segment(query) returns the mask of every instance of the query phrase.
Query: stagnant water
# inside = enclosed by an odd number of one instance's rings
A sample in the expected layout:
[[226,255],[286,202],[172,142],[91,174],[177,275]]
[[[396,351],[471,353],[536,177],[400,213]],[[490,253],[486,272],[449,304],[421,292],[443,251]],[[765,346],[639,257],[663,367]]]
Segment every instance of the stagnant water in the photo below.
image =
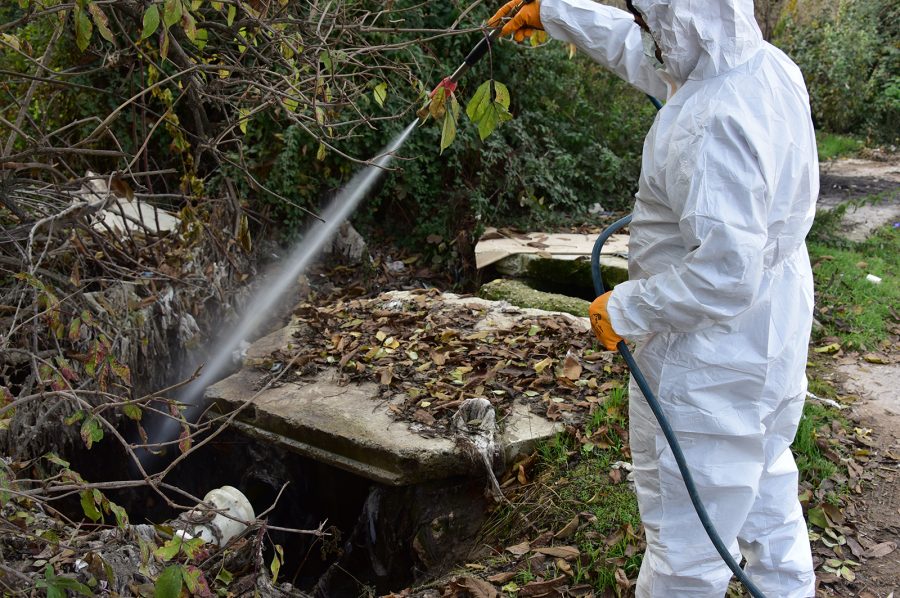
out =
[[[271,314],[272,309],[283,295],[295,284],[297,279],[337,231],[338,227],[349,217],[383,174],[393,159],[395,152],[403,145],[418,123],[417,119],[388,144],[376,159],[354,176],[333,199],[320,216],[321,220],[315,223],[292,251],[281,266],[257,292],[247,304],[244,314],[231,332],[216,340],[209,358],[198,377],[182,389],[177,399],[186,406],[185,417],[190,421],[203,403],[205,389],[220,379],[232,365],[233,353],[238,350],[245,339],[255,336],[258,328]],[[180,422],[171,418],[158,419],[147,431],[152,449],[174,441],[180,433]],[[151,453],[141,452],[141,458],[146,468],[152,459]]]

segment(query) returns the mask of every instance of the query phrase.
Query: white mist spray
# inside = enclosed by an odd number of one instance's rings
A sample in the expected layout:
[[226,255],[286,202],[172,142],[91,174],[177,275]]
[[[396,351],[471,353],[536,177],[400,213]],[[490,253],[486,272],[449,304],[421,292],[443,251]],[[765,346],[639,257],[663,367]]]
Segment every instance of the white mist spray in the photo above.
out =
[[[400,148],[418,124],[417,119],[395,138],[371,164],[356,174],[342,189],[320,216],[322,221],[315,223],[265,287],[261,288],[248,304],[243,316],[231,333],[222,339],[217,339],[217,345],[199,376],[182,390],[179,400],[187,406],[186,415],[190,420],[191,409],[200,405],[206,388],[217,381],[231,365],[233,353],[238,350],[242,341],[251,336],[268,316],[276,303],[291,287],[324,246],[334,235],[340,226],[355,210],[361,201],[379,179],[393,158],[393,154]],[[170,417],[161,420],[157,428],[148,430],[151,445],[157,445],[172,442],[179,435],[180,423]]]

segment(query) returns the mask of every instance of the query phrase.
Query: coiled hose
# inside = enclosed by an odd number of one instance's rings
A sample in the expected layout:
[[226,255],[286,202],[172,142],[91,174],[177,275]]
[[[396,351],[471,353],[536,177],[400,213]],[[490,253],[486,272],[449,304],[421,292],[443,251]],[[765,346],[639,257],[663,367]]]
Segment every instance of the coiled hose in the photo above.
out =
[[[734,559],[717,532],[701,500],[684,455],[677,438],[658,401],[625,342],[621,340],[617,345],[617,349],[625,361],[631,373],[659,424],[673,454],[695,510],[709,538],[721,557],[741,583],[745,586],[753,598],[765,598],[765,596],[746,575]],[[631,222],[633,216],[629,215],[614,223],[601,233],[593,247],[591,263],[592,277],[595,291],[598,297],[605,293],[600,266],[600,254],[603,246],[610,236]]]

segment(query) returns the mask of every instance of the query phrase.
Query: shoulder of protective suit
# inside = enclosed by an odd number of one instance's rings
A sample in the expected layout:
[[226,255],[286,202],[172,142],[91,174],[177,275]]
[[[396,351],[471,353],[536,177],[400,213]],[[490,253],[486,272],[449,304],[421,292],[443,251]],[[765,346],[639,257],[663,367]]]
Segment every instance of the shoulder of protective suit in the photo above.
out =
[[718,77],[690,82],[683,90],[685,94],[678,119],[678,126],[689,136],[719,132],[742,136],[749,143],[769,143],[773,134],[773,124],[784,123],[790,128],[803,121],[808,111],[808,97],[799,71],[794,64],[782,56],[775,48],[762,50],[753,60]]

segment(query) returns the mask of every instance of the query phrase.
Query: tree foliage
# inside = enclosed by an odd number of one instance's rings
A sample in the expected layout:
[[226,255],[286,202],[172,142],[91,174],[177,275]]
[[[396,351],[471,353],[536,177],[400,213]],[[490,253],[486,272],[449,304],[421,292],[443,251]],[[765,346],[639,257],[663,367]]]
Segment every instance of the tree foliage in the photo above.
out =
[[832,132],[863,134],[878,142],[895,143],[900,137],[900,5],[889,0],[845,0],[835,3],[821,3],[793,0],[786,3],[775,33],[775,43],[785,50],[801,67],[809,88],[813,113],[817,126]]

